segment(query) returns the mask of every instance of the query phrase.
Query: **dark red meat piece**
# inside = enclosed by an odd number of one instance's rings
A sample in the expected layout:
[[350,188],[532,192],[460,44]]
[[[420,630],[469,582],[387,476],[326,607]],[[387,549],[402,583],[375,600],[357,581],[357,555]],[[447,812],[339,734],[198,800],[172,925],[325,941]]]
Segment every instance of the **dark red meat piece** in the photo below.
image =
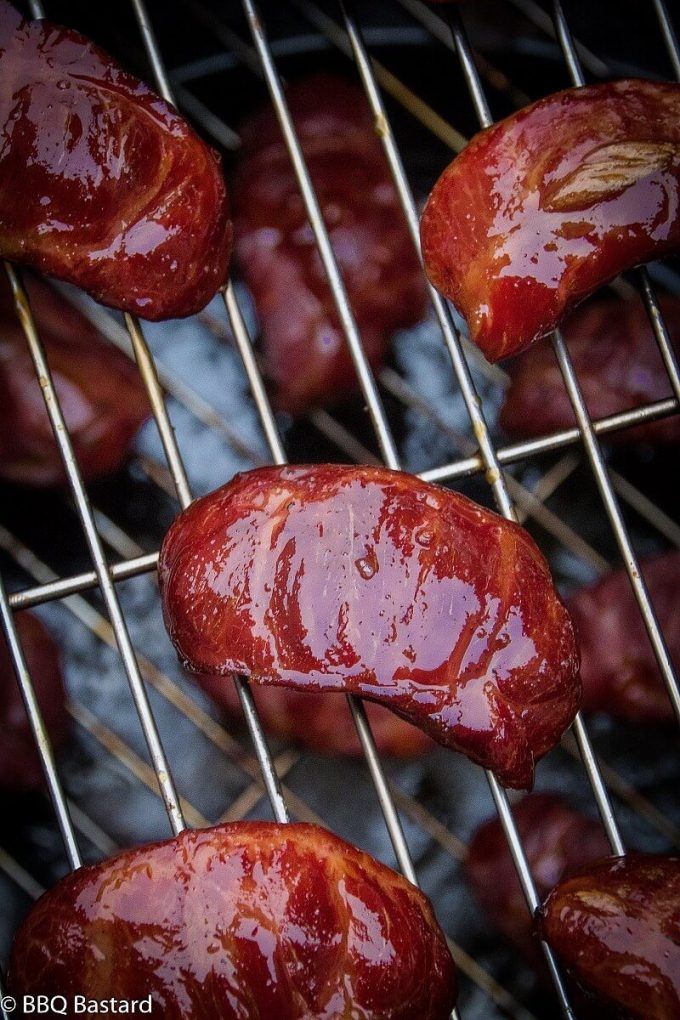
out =
[[[591,417],[597,419],[647,403],[664,399],[672,395],[669,379],[645,310],[639,302],[606,301],[578,311],[571,316],[564,325],[564,334]],[[542,343],[514,361],[510,367],[511,381],[500,416],[500,422],[506,431],[519,437],[529,437],[573,427],[576,420],[558,365],[551,347]],[[631,442],[640,441],[674,443],[680,442],[680,415],[675,415],[657,422],[607,434],[607,442]],[[680,300],[668,299],[660,303],[672,342],[680,352]]]
[[[7,646],[4,631],[0,632],[0,787],[21,791],[39,788],[43,785],[43,772]],[[55,748],[63,743],[69,731],[70,720],[65,707],[65,694],[56,645],[38,618],[29,612],[20,612],[15,618],[16,627],[47,731]]]
[[256,682],[315,692],[333,690],[357,694],[384,704],[443,744],[492,769],[507,786],[530,787],[536,760],[548,751],[573,719],[581,699],[577,651],[571,621],[552,584],[547,564],[526,531],[462,497],[403,473],[380,468],[320,465],[309,467],[270,467],[248,472],[195,503],[175,520],[162,545],[159,571],[166,625],[183,663],[194,672],[228,676],[232,671],[248,675]]
[[[43,342],[66,423],[83,476],[88,480],[115,471],[125,460],[139,427],[150,415],[149,401],[136,369],[129,359],[106,342],[88,320],[50,287],[38,280],[26,279],[26,284],[35,320]],[[66,478],[26,340],[16,315],[7,283],[0,281],[0,476],[10,481],[37,486],[62,484]]]
[[179,115],[139,80],[121,70],[108,55],[79,33],[44,21],[25,21],[7,2],[0,0],[0,255],[13,261],[31,264],[47,274],[77,284],[105,304],[154,320],[185,316],[201,309],[225,281],[231,246],[231,229],[226,192],[218,155],[206,146]]
[[446,1020],[455,1001],[456,983],[453,961],[427,898],[404,878],[320,827],[243,821],[200,831],[185,831],[175,839],[128,851],[99,865],[83,868],[66,878],[38,901],[19,931],[12,952],[8,980],[12,994],[82,995],[94,999],[152,997],[152,1014],[171,1020],[322,1020],[355,1016],[370,1020]]
[[[280,687],[256,687],[253,692],[260,720],[268,732],[296,742],[314,751],[330,755],[360,756],[363,752],[350,711],[342,695],[316,695]],[[432,742],[422,731],[379,706],[369,703],[366,708],[377,747],[382,754],[408,758],[424,754],[433,748]],[[240,701],[234,684],[226,681],[222,675],[197,675],[196,680],[215,702],[238,719],[243,718]]]
[[631,854],[625,857],[607,858],[583,869],[563,882],[548,896],[542,911],[541,932],[575,979],[588,991],[596,995],[606,1005],[612,1005],[621,1010],[621,1016],[635,1020],[677,1020],[680,1016],[680,860],[676,858]]
[[[576,627],[581,653],[581,675],[583,683],[583,709],[588,712],[601,711],[618,718],[652,722],[673,721],[674,714],[626,572],[623,568],[612,572],[591,586],[583,589],[570,599],[568,605]],[[672,551],[642,562],[641,567],[672,661],[680,669],[680,552]]]
[[[261,325],[263,362],[278,406],[297,413],[312,405],[334,402],[357,389],[356,375],[290,160],[273,111],[269,107],[252,117],[242,129],[243,149],[235,188],[236,248],[243,276],[254,296]],[[370,364],[375,368],[383,361],[393,332],[416,323],[425,311],[426,285],[365,97],[356,87],[337,77],[317,76],[292,86],[286,96]]]
[[[534,879],[539,897],[543,898],[568,872],[583,864],[596,860],[607,854],[610,848],[601,823],[571,810],[561,798],[553,794],[541,793],[526,797],[513,807],[513,814]],[[532,931],[533,925],[500,821],[495,817],[478,829],[470,845],[465,865],[466,873],[477,899],[496,928],[535,966],[543,969],[543,956]]]
[[422,251],[433,284],[453,301],[468,323],[471,337],[491,362],[524,349],[556,327],[577,303],[623,270],[677,250],[680,243],[680,84],[625,80],[559,92],[531,105],[494,126],[480,132],[442,174],[430,197],[421,222]]

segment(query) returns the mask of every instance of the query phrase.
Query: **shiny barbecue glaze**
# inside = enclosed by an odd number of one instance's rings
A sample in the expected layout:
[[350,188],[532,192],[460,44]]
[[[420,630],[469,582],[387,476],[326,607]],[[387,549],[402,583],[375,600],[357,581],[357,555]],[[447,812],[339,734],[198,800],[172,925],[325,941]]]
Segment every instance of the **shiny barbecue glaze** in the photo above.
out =
[[454,965],[427,898],[405,879],[322,828],[310,825],[243,822],[184,832],[175,839],[126,852],[103,864],[78,870],[40,899],[19,931],[12,952],[7,985],[15,996],[33,993],[140,999],[152,994],[152,1015],[172,1020],[447,1020],[457,992]]
[[548,897],[542,909],[541,928],[544,936],[573,976],[586,989],[608,1004],[619,1007],[622,1016],[634,1020],[678,1020],[680,1016],[680,858],[631,854],[624,858],[608,858],[586,868],[561,883]]
[[355,693],[383,703],[441,742],[493,770],[507,786],[530,787],[535,761],[552,747],[573,718],[580,700],[577,651],[571,621],[553,586],[548,566],[524,530],[458,495],[408,475],[379,468],[321,465],[309,467],[276,467],[253,470],[193,504],[173,524],[162,545],[159,570],[166,626],[184,664],[196,673],[247,673],[255,682],[312,691],[334,690]]
[[[5,639],[4,632],[0,632],[0,788],[22,791],[39,788],[43,785],[43,771]],[[64,742],[70,727],[70,720],[65,707],[65,694],[57,647],[39,619],[34,614],[24,611],[14,616],[17,630],[43,719],[54,748]]]
[[225,281],[231,245],[231,226],[219,157],[198,138],[181,117],[139,80],[121,70],[108,55],[79,33],[44,21],[25,21],[5,0],[0,0],[0,255],[80,286],[101,302],[152,320],[184,316],[201,309]]
[[[34,317],[42,340],[78,463],[86,480],[101,476],[117,469],[125,461],[133,439],[141,425],[150,415],[149,401],[136,369],[129,359],[104,340],[95,327],[50,287],[38,280],[26,279],[26,285]],[[15,482],[37,486],[62,484],[66,478],[26,340],[16,315],[7,283],[0,280],[0,477]]]
[[680,84],[626,80],[565,91],[551,95],[478,134],[442,174],[431,194],[421,222],[423,252],[430,279],[452,301],[467,320],[471,337],[492,362],[525,348],[557,326],[569,310],[590,293],[627,268],[677,250],[680,243]]
[[[564,323],[564,334],[591,417],[600,418],[647,403],[664,399],[672,395],[669,379],[644,307],[637,301],[605,301],[576,312]],[[510,364],[511,381],[500,416],[501,425],[510,434],[521,437],[533,437],[548,432],[574,427],[576,420],[552,347],[540,344]],[[680,442],[680,414],[631,429],[620,430],[607,434],[606,441],[620,443],[633,442],[676,443]],[[680,353],[680,301],[670,298],[661,301],[661,309],[672,341]]]
[[[329,755],[359,756],[363,753],[352,715],[343,695],[317,695],[285,688],[260,686],[252,690],[260,719],[268,733],[294,741],[316,752]],[[410,758],[425,754],[434,747],[430,738],[419,729],[378,705],[368,702],[366,709],[377,748],[381,754],[404,758]],[[220,675],[197,675],[195,679],[211,698],[237,720],[243,721],[243,711],[235,685]]]
[[[570,599],[568,605],[576,627],[581,653],[581,672],[583,684],[583,709],[589,712],[601,711],[615,717],[652,722],[673,721],[674,714],[626,572],[622,568],[612,572],[593,585],[583,589]],[[680,551],[672,551],[642,562],[641,567],[672,661],[680,669]]]
[[[547,792],[527,796],[511,808],[534,879],[539,897],[544,897],[570,870],[605,856],[611,849],[601,823],[574,811],[558,796]],[[465,864],[465,871],[477,899],[494,925],[523,955],[534,966],[542,970],[545,964],[538,942],[532,931],[532,922],[501,823],[496,816],[479,828],[471,841]]]
[[[261,325],[264,366],[279,406],[297,414],[313,404],[335,402],[358,388],[356,375],[289,157],[273,111],[268,107],[242,126],[243,149],[235,189],[236,249],[243,275],[254,296]],[[394,330],[415,324],[425,312],[426,284],[363,92],[339,77],[317,76],[291,86],[286,96],[368,359],[374,368],[382,363]]]

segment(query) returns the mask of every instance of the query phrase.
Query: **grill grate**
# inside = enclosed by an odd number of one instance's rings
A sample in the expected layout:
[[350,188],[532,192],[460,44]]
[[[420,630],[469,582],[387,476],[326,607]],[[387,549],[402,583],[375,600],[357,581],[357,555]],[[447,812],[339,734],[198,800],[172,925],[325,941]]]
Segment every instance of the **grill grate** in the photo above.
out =
[[[301,757],[291,750],[273,757],[260,726],[247,682],[236,682],[256,756],[252,755],[147,657],[135,651],[116,587],[121,581],[154,571],[158,553],[147,553],[91,504],[78,470],[19,274],[6,267],[44,395],[94,568],[72,576],[58,576],[16,538],[1,528],[0,544],[37,582],[9,596],[0,584],[0,612],[48,779],[49,789],[71,868],[81,864],[76,829],[107,855],[116,845],[64,794],[34,699],[30,680],[12,622],[12,611],[57,600],[122,657],[153,768],[79,701],[68,706],[75,720],[154,792],[160,792],[174,833],[185,825],[211,824],[201,811],[177,793],[145,684],[157,689],[252,780],[227,811],[230,818],[244,817],[261,798],[263,785],[277,820],[288,821],[289,811],[306,820],[322,821],[284,782]],[[580,427],[535,440],[497,447],[492,439],[477,391],[476,375],[484,372],[494,383],[503,382],[502,372],[488,365],[462,340],[447,304],[431,290],[435,318],[477,442],[451,429],[439,406],[422,399],[393,369],[382,370],[381,389],[442,425],[464,456],[421,473],[422,478],[442,482],[482,474],[500,512],[511,519],[533,516],[565,545],[601,572],[609,562],[545,504],[580,462],[570,448],[581,441],[679,719],[680,693],[637,563],[619,499],[631,504],[671,541],[679,544],[678,526],[646,496],[603,462],[598,435],[677,412],[680,398],[680,375],[647,272],[642,272],[640,284],[675,397],[591,423],[560,335],[552,341]],[[241,0],[253,46],[228,34],[233,50],[264,77],[284,133],[383,461],[390,467],[400,467],[397,446],[379,388],[368,367],[354,319],[287,108],[271,44],[252,0]],[[245,449],[235,427],[171,371],[157,368],[138,321],[126,314],[124,336],[118,320],[103,309],[87,311],[110,338],[135,358],[149,397],[168,466],[146,459],[141,468],[184,507],[192,500],[188,477],[165,403],[166,392],[253,461],[263,460],[260,450]],[[336,20],[309,0],[292,0],[308,22],[353,59],[370,104],[414,240],[418,244],[417,211],[379,89],[385,89],[449,146],[459,150],[465,138],[367,53],[359,23],[341,0]],[[465,846],[417,800],[389,781],[378,756],[362,704],[351,697],[350,706],[396,858],[402,871],[414,882],[416,874],[399,813],[421,828],[450,855],[461,860]],[[665,836],[680,845],[678,827],[608,766],[599,766],[581,719],[563,742],[570,756],[580,755],[614,853],[624,849],[607,790],[612,790]],[[478,69],[500,81],[495,68],[473,55],[458,11],[447,11],[450,25],[416,0],[395,0],[433,35],[456,51],[479,124],[492,120]],[[281,464],[287,458],[254,355],[240,296],[231,283],[223,295],[226,314],[249,384],[271,460]],[[531,0],[512,0],[542,30],[558,38],[573,85],[583,82],[579,54],[558,0],[551,18]],[[506,795],[492,775],[487,776],[531,912],[539,903]],[[517,1017],[531,1016],[515,997],[456,943],[451,944],[460,969],[501,1007]],[[172,103],[174,94],[142,0],[131,0],[158,92]],[[327,412],[315,412],[310,422],[344,453],[362,461],[375,459],[364,443]],[[564,448],[568,451],[531,489],[503,470],[509,465]],[[664,0],[653,0],[654,11],[675,72],[680,76],[680,53]],[[40,890],[33,877],[3,850],[0,867],[32,896]],[[193,97],[195,117],[224,141],[236,137]],[[545,947],[564,1016],[573,1016],[558,971]],[[96,589],[103,598],[105,616],[80,594]],[[589,70],[608,73],[600,59],[582,50]],[[123,558],[111,567],[106,563],[105,543]],[[32,15],[43,17],[42,3],[31,0]],[[225,326],[203,315],[211,330],[221,332]],[[516,99],[518,91],[507,79],[503,88]],[[180,95],[192,96],[183,83]],[[194,13],[207,17],[196,3]]]

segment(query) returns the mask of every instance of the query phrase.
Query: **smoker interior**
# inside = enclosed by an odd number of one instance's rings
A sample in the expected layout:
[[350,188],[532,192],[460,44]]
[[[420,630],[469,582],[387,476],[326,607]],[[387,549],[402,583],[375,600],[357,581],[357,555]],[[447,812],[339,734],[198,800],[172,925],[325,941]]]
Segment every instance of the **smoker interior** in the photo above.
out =
[[[92,570],[81,523],[69,494],[0,486],[2,571],[15,610],[31,601],[60,645],[74,723],[73,739],[57,760],[82,858],[92,863],[121,847],[167,837],[170,829],[102,597],[95,584],[64,599],[34,589],[54,579]],[[384,762],[418,878],[452,942],[461,972],[461,1018],[555,1017],[556,1001],[488,927],[464,881],[460,861],[477,826],[495,811],[485,773],[462,758],[438,748],[418,762]],[[163,628],[153,572],[117,581],[116,588],[188,824],[207,825],[222,819],[271,817],[248,730],[221,715],[183,675]],[[167,406],[194,496],[209,491],[240,471],[272,459],[220,296],[201,315],[185,321],[142,325],[168,395]],[[359,16],[369,51],[398,82],[378,74],[411,187],[420,203],[450,156],[457,132],[468,138],[479,125],[443,13],[412,0],[387,0],[365,6]],[[379,392],[403,468],[452,486],[491,508],[496,506],[483,470],[457,467],[476,450],[468,412],[433,313],[425,323],[395,336],[390,364],[379,375]],[[240,4],[188,3],[149,3],[148,12],[179,100],[207,139],[221,139],[228,174],[237,156],[230,131],[268,95]],[[558,585],[565,596],[622,559],[581,442],[518,459],[507,468],[521,518],[550,561]],[[667,853],[680,847],[679,767],[676,731],[619,723],[599,715],[587,721],[626,846]],[[552,11],[527,0],[490,0],[463,9],[494,118],[571,82],[560,48],[550,31]],[[294,817],[317,820],[391,865],[398,865],[366,762],[329,759],[273,740],[270,745]],[[87,487],[110,564],[153,553],[179,506],[154,420],[141,431],[132,460],[123,472]],[[33,897],[68,871],[68,862],[47,796],[1,794],[0,871],[2,959]],[[624,0],[593,5],[573,2],[564,9],[573,32],[586,46],[586,76],[634,74],[671,78],[674,70],[660,29],[658,4]],[[648,446],[608,447],[602,447],[635,551],[642,555],[680,544],[673,452]],[[279,72],[288,81],[321,69],[356,77],[355,67],[335,44],[345,37],[338,3],[271,2],[261,8]],[[294,462],[379,460],[382,453],[362,396],[299,421],[277,418],[288,459]],[[153,81],[134,11],[75,2],[47,3],[46,16],[87,32],[138,74]],[[536,789],[560,791],[578,809],[597,814],[588,778],[570,735],[537,769]],[[505,376],[468,351],[468,359],[496,450],[508,444],[496,424]],[[130,350],[122,317],[84,302],[110,340]],[[655,286],[680,293],[678,268],[671,263],[650,270]],[[252,337],[258,335],[254,310],[236,275],[236,295]]]

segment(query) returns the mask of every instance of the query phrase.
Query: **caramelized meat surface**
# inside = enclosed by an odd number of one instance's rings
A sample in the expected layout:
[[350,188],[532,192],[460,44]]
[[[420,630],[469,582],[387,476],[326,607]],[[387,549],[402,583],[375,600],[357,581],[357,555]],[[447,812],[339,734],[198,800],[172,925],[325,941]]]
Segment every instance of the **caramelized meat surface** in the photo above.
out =
[[680,860],[676,858],[630,854],[624,858],[607,858],[583,869],[557,886],[543,905],[541,927],[543,935],[577,981],[606,1004],[618,1007],[622,1015],[633,1020],[676,1020],[680,1015]]
[[[104,340],[94,326],[54,290],[39,280],[27,279],[26,284],[35,321],[42,340],[78,463],[86,480],[99,477],[118,469],[125,460],[138,429],[150,414],[149,401],[136,369],[128,359]],[[0,477],[10,481],[36,486],[49,486],[64,483],[66,477],[26,340],[15,311],[7,283],[0,281]]]
[[[664,399],[672,395],[669,379],[644,307],[637,301],[605,301],[576,312],[564,323],[564,334],[591,417],[597,419],[644,404]],[[553,350],[549,345],[540,344],[510,364],[511,383],[499,418],[503,428],[512,435],[529,438],[549,432],[574,427],[576,420]],[[678,443],[680,439],[680,415],[675,414],[663,420],[607,434],[607,442],[629,442]],[[680,300],[669,298],[660,303],[671,340],[680,353]]]
[[[674,714],[636,601],[626,571],[622,568],[612,572],[591,586],[583,589],[570,599],[568,605],[576,627],[581,654],[581,674],[583,685],[583,709],[588,712],[600,711],[619,718],[652,722],[673,721]],[[641,569],[673,662],[680,668],[680,552],[672,551],[642,562]]]
[[[0,787],[20,791],[40,788],[43,783],[43,771],[12,664],[4,633],[0,631],[0,775]],[[64,741],[69,731],[70,720],[65,707],[65,694],[56,645],[37,616],[25,611],[16,615],[15,621],[23,651],[46,728],[55,749]]]
[[129,851],[66,877],[40,899],[20,929],[11,956],[8,984],[13,995],[34,994],[138,999],[152,995],[152,1014],[167,1020],[345,1020],[447,1020],[457,994],[454,965],[427,898],[405,879],[325,830],[312,825],[241,822],[199,831],[185,831],[178,838]]
[[[263,360],[277,406],[299,414],[311,405],[335,402],[358,388],[355,371],[286,147],[271,107],[253,116],[242,128],[243,151],[235,188],[236,249],[244,278],[253,293],[261,325]],[[294,85],[287,93],[288,103],[370,364],[376,369],[384,359],[393,332],[416,323],[424,314],[426,284],[364,94],[341,78],[317,76]]]
[[227,197],[218,155],[205,145],[176,112],[139,80],[121,70],[108,55],[79,33],[44,21],[26,21],[4,0],[0,0],[0,254],[6,259],[30,264],[47,274],[78,285],[102,303],[151,319],[179,318],[200,310],[225,281],[231,246],[231,233]]
[[479,133],[443,173],[432,191],[421,222],[423,253],[431,282],[454,303],[467,320],[471,337],[491,362],[524,349],[559,325],[566,313],[589,294],[627,268],[675,251],[680,243],[680,85],[637,79],[559,91]]
[[[605,856],[611,849],[600,823],[574,811],[559,797],[553,794],[541,793],[525,797],[519,804],[513,805],[513,814],[535,882],[538,894],[542,899],[572,869]],[[496,817],[479,827],[470,845],[465,870],[476,897],[498,931],[534,965],[542,969],[544,962],[537,941],[532,932],[533,925],[500,821]]]
[[529,787],[533,780],[534,762],[548,751],[573,719],[581,699],[577,652],[571,620],[554,588],[546,562],[526,531],[462,497],[403,473],[380,468],[322,465],[263,468],[246,473],[195,503],[175,520],[162,545],[159,572],[166,625],[183,663],[194,672],[226,676],[235,671],[261,684],[280,685],[303,691],[344,691],[379,701],[439,741],[493,770],[507,786]]
[[[295,742],[313,751],[328,755],[359,756],[363,753],[350,710],[343,696],[316,695],[286,688],[257,686],[253,692],[260,720],[269,733]],[[410,758],[427,753],[433,746],[431,740],[421,730],[379,706],[369,702],[366,707],[374,738],[380,753],[401,758]],[[195,676],[199,684],[213,700],[235,718],[242,719],[243,715],[239,697],[234,684],[218,674]]]

